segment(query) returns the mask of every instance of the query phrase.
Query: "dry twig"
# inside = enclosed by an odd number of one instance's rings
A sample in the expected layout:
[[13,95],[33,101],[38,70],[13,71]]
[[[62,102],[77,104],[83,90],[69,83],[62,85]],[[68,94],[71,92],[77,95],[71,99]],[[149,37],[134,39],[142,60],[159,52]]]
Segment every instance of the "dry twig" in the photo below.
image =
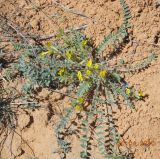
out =
[[88,19],[93,19],[91,18],[86,15],[82,13],[69,8],[60,3],[56,1],[53,1],[54,4],[60,8],[65,11],[76,15],[81,16]]

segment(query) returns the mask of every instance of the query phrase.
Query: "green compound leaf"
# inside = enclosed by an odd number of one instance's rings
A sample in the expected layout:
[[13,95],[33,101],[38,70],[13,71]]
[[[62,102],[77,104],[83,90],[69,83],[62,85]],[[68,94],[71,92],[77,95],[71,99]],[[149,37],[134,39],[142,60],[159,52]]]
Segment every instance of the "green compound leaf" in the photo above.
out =
[[114,79],[115,80],[120,83],[121,79],[120,75],[114,72],[114,73],[111,74],[111,75]]
[[86,159],[88,157],[87,152],[83,151],[80,153],[80,157]]
[[81,97],[87,92],[88,92],[91,86],[90,83],[86,82],[82,82],[84,83],[81,83],[77,92],[77,97]]
[[126,37],[128,36],[128,34],[127,30],[130,26],[129,22],[128,22],[131,17],[131,14],[128,6],[125,0],[120,0],[120,3],[122,7],[124,16],[123,24],[120,27],[116,32],[111,33],[105,37],[101,44],[97,47],[96,51],[99,55],[106,47],[106,46],[111,44],[117,41],[120,42]]

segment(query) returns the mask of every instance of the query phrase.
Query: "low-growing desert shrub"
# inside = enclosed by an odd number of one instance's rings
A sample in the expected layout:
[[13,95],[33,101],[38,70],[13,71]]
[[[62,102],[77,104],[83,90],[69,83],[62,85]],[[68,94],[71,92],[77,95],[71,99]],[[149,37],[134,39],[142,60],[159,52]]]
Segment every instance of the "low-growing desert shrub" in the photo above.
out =
[[[144,93],[135,90],[133,86],[129,85],[122,76],[125,73],[132,73],[140,71],[148,67],[156,57],[153,53],[145,59],[133,65],[129,64],[117,63],[111,66],[108,62],[112,58],[111,54],[115,52],[125,40],[128,36],[129,20],[131,17],[129,8],[124,0],[120,0],[124,15],[124,21],[120,28],[116,32],[110,33],[98,47],[94,47],[92,40],[88,38],[81,32],[72,30],[68,33],[62,31],[57,34],[54,41],[49,42],[43,47],[33,47],[25,51],[15,63],[10,72],[12,72],[12,77],[19,76],[24,78],[25,80],[22,90],[25,94],[33,94],[38,87],[46,87],[55,90],[64,87],[68,88],[66,93],[70,98],[70,108],[68,108],[64,111],[64,115],[55,127],[55,133],[59,147],[57,151],[63,159],[65,158],[67,153],[71,151],[71,143],[67,140],[67,136],[77,133],[80,139],[81,146],[82,150],[79,157],[86,159],[90,157],[91,141],[94,140],[97,142],[97,146],[100,152],[105,158],[109,159],[132,158],[122,153],[117,146],[120,138],[116,125],[113,113],[113,107],[121,107],[124,103],[129,107],[134,108],[134,101],[144,99]],[[114,47],[113,51],[109,54],[103,55],[102,54],[107,45],[113,45]],[[75,125],[77,125],[77,129],[75,129]],[[74,121],[77,124],[73,124]]]

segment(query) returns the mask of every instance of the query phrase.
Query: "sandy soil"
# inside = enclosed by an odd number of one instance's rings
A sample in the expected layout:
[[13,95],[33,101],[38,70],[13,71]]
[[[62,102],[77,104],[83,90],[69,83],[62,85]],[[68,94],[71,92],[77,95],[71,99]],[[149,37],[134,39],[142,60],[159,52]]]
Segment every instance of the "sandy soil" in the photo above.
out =
[[[85,30],[86,35],[93,38],[96,45],[103,39],[105,35],[109,33],[122,24],[122,13],[119,2],[118,0],[62,0],[58,1],[62,6],[52,3],[56,1],[48,0],[0,0],[0,14],[6,15],[11,21],[21,28],[22,32],[34,35],[49,35],[55,33],[60,28],[66,29],[69,27],[77,27],[87,23],[87,27]],[[160,57],[147,70],[143,71],[138,74],[128,77],[129,82],[135,85],[137,89],[141,89],[148,97],[145,101],[137,102],[135,111],[125,107],[121,110],[117,110],[118,125],[120,134],[123,134],[123,138],[126,142],[127,146],[132,150],[135,159],[160,159],[160,65],[159,67]],[[57,94],[51,94],[45,88],[39,95],[42,101],[43,108],[33,111],[26,112],[22,111],[18,117],[18,127],[14,136],[11,133],[4,146],[1,158],[4,159],[60,159],[57,155],[53,153],[53,149],[57,146],[53,129],[54,123],[58,120],[56,115],[58,107],[63,107],[65,102],[67,104],[67,98],[61,100],[61,97]],[[155,0],[127,0],[132,14],[132,29],[130,30],[132,37],[132,41],[128,43],[123,50],[122,55],[132,56],[134,50],[136,53],[136,58],[148,55],[150,52],[160,53],[160,2]],[[78,159],[79,157],[80,147],[75,136],[71,138],[73,145],[73,150],[67,157],[67,159]],[[102,159],[102,157],[98,155],[97,150],[93,150],[92,159]],[[83,14],[83,16],[75,14],[72,12]],[[28,123],[29,121],[32,121],[29,126]],[[18,135],[18,134],[22,135],[23,139]],[[124,146],[124,141],[120,143]]]

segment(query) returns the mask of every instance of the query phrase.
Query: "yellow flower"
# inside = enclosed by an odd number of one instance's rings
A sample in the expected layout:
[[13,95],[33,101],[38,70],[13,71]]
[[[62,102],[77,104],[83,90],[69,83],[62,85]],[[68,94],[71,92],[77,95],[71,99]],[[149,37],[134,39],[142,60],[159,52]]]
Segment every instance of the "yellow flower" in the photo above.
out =
[[65,68],[63,68],[59,70],[58,75],[63,76],[65,71]]
[[81,106],[80,105],[76,105],[75,108],[75,110],[79,112],[79,111],[83,110]]
[[97,70],[99,67],[100,66],[96,63],[97,64],[94,64],[93,68]]
[[101,70],[99,74],[101,78],[104,78],[106,75],[106,71],[105,70]]
[[87,45],[88,41],[89,40],[83,40],[82,42],[82,46],[85,47]]
[[52,47],[52,43],[51,42],[47,42],[46,45],[47,49],[51,49]]
[[86,70],[86,75],[89,76],[91,75],[91,71],[90,70]]
[[67,51],[66,53],[66,57],[70,60],[72,57],[73,53],[71,51]]
[[53,46],[51,42],[47,42],[45,46],[47,47],[45,48],[49,51],[45,51],[40,53],[40,57],[44,58],[46,55],[50,55],[54,53],[54,51],[58,52],[58,50]]
[[129,95],[130,95],[131,91],[131,89],[127,88],[126,89],[126,94]]
[[51,49],[53,54],[55,50],[57,53],[58,51],[59,50],[55,47],[54,46],[51,42],[47,42],[45,46],[46,46],[47,49],[51,51]]
[[139,91],[138,96],[140,97],[144,97],[144,95],[142,91]]
[[42,52],[40,53],[40,57],[44,58],[46,55],[51,55],[52,51],[50,50],[48,51]]
[[91,67],[92,65],[92,59],[89,59],[86,64],[87,67]]
[[77,76],[79,80],[79,81],[83,81],[83,79],[81,71],[78,71]]
[[78,102],[79,104],[83,104],[84,102],[84,98],[80,97],[79,99],[78,97]]

